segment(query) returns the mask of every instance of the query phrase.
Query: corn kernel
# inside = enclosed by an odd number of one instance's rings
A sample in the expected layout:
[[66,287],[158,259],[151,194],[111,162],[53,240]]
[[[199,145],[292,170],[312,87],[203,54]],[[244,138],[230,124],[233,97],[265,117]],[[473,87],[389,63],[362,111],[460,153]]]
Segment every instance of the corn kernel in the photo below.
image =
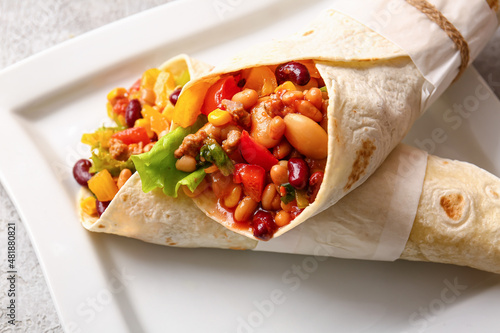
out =
[[208,115],[208,121],[215,126],[223,126],[227,124],[232,121],[232,117],[230,113],[226,111],[218,109],[217,109],[213,111]]
[[277,93],[283,92],[284,90],[291,91],[297,90],[297,89],[294,84],[290,81],[285,81],[285,82],[276,88],[274,92]]
[[124,97],[126,96],[127,92],[128,91],[124,88],[119,87],[121,88],[116,88],[110,91],[107,96],[108,101],[112,104],[119,98]]

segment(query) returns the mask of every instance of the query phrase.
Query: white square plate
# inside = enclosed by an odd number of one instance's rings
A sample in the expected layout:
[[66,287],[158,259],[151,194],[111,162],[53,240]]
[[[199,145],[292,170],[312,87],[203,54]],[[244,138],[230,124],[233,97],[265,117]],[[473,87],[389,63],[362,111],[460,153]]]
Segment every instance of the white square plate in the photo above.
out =
[[[399,261],[394,263],[333,259],[319,262],[305,256],[208,249],[183,249],[163,247],[106,234],[91,234],[80,226],[75,210],[78,187],[71,175],[71,169],[77,158],[89,156],[88,149],[78,142],[82,133],[93,131],[105,117],[105,96],[113,87],[130,85],[148,68],[156,66],[178,53],[186,53],[213,64],[250,44],[290,33],[314,18],[320,10],[328,6],[329,1],[272,0],[245,1],[225,0],[208,1],[187,0],[153,9],[89,33],[17,64],[0,73],[0,178],[13,200],[30,235],[44,271],[64,328],[68,332],[296,332],[300,331],[377,332],[431,332],[498,331],[500,327],[497,317],[500,312],[500,276],[471,269],[445,265]],[[465,160],[476,164],[500,177],[500,103],[474,69],[470,69],[415,125],[405,142],[430,150],[437,155]]]

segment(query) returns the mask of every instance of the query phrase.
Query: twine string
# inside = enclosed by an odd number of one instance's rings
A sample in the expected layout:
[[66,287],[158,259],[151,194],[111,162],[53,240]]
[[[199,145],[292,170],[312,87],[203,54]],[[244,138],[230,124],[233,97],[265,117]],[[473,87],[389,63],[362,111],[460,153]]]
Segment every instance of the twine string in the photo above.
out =
[[461,64],[459,68],[459,71],[453,82],[459,79],[467,67],[469,63],[470,59],[470,51],[468,43],[458,29],[432,4],[425,0],[406,0],[406,2],[414,7],[426,15],[429,19],[435,23],[442,29],[443,29],[448,36],[454,43],[460,52],[461,58]]

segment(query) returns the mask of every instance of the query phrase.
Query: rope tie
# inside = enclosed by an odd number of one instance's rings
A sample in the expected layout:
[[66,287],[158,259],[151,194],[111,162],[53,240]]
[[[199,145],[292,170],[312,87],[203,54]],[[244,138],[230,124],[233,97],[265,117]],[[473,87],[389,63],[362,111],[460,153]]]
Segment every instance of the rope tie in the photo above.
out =
[[454,43],[460,52],[461,58],[461,64],[459,68],[459,71],[453,82],[459,79],[467,67],[469,63],[470,59],[470,51],[469,46],[467,42],[458,29],[432,4],[425,0],[406,0],[406,2],[414,7],[420,11],[428,17],[432,21],[438,25],[448,36]]

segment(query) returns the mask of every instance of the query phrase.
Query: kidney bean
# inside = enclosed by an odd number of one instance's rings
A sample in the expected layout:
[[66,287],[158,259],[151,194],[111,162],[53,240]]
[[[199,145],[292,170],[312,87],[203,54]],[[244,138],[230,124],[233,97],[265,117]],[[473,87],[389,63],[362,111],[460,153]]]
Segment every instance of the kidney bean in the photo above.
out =
[[272,238],[277,226],[276,225],[272,215],[269,211],[259,210],[254,215],[252,220],[253,228],[253,236],[261,240],[266,241]]
[[102,201],[96,200],[96,206],[97,212],[100,218],[101,214],[102,215],[109,205],[110,201]]
[[309,169],[307,163],[303,159],[297,158],[291,158],[288,162],[288,178],[289,182],[294,188],[299,189],[303,189],[307,186],[308,182],[309,174]]
[[308,191],[309,201],[311,204],[315,200],[318,193],[324,177],[324,172],[318,171],[312,174],[309,179],[309,187]]
[[141,113],[142,107],[138,99],[133,99],[131,100],[130,100],[127,106],[125,113],[125,119],[128,127],[130,128],[134,127],[135,121],[143,117]]
[[278,66],[275,71],[276,77],[279,85],[286,81],[291,81],[295,84],[302,86],[306,85],[311,80],[310,74],[306,66],[298,62],[292,61]]
[[73,175],[76,181],[82,186],[88,186],[87,182],[89,181],[92,176],[92,175],[89,171],[89,170],[92,165],[92,163],[87,159],[79,159],[75,164],[73,168]]
[[181,88],[176,88],[169,97],[170,102],[175,106],[177,102],[179,96],[181,92]]

